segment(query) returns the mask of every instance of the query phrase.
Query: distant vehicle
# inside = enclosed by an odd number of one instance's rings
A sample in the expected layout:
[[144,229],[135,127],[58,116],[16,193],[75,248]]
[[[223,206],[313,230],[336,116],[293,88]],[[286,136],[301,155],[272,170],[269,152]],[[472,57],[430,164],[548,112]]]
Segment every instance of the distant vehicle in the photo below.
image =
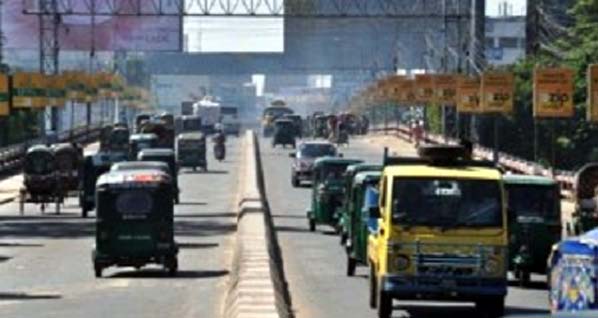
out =
[[200,116],[194,115],[184,115],[186,116],[181,116],[176,119],[176,130],[177,134],[184,133],[202,132],[202,120]]
[[193,106],[194,102],[192,101],[183,101],[181,104],[181,115],[185,116],[188,115],[193,115]]
[[195,171],[198,167],[207,172],[206,145],[206,138],[204,134],[196,132],[194,133],[185,133],[177,135],[176,150],[177,159],[181,167],[190,167]]
[[330,156],[334,157],[337,156],[337,149],[333,144],[326,141],[308,141],[299,143],[297,152],[290,153],[290,157],[294,159],[292,165],[291,171],[292,179],[292,184],[295,188],[301,186],[301,183],[306,181],[311,182],[313,175],[313,165],[316,159],[321,157]]
[[282,101],[274,101],[270,107],[265,108],[262,114],[262,132],[265,137],[270,137],[274,131],[274,122],[279,118],[285,115],[289,115],[294,113],[294,111],[286,106],[286,104]]
[[94,209],[96,205],[95,196],[96,183],[99,177],[104,173],[109,171],[113,163],[125,161],[128,159],[128,153],[118,152],[109,152],[101,151],[95,154],[86,156],[83,162],[83,170],[82,187],[79,198],[80,204],[82,211],[82,217],[87,217],[89,212]]
[[178,164],[176,160],[176,156],[173,150],[165,148],[156,148],[152,149],[147,149],[141,150],[138,154],[137,160],[139,161],[164,162],[169,166],[170,170],[170,174],[172,181],[174,197],[174,201],[177,205],[180,201],[180,189],[178,186]]
[[173,189],[172,180],[169,175],[158,169],[126,170],[110,172],[104,175],[98,180],[96,194],[98,198],[96,229],[96,243],[92,255],[95,277],[101,277],[104,269],[111,266],[131,266],[139,268],[149,263],[156,263],[164,266],[170,276],[176,275],[178,268],[178,247],[174,239],[174,224]]
[[124,162],[119,162],[112,165],[109,172],[124,171],[147,170],[159,170],[167,174],[170,174],[170,168],[167,163],[163,162],[155,161],[128,161]]
[[225,133],[228,134],[239,135],[240,131],[240,121],[238,117],[238,107],[223,105],[221,103],[210,99],[204,99],[204,100],[197,102],[193,105],[193,114],[197,116],[201,117],[203,127],[206,132],[211,133],[214,131],[217,124],[221,124]]
[[57,167],[55,155],[51,148],[44,145],[36,145],[28,149],[24,159],[23,169],[24,179],[24,186],[20,191],[19,203],[21,215],[24,211],[24,204],[29,203],[40,204],[41,213],[44,213],[46,206],[50,203],[55,203],[56,209],[56,214],[60,213],[60,205],[63,201],[61,185],[57,171]]
[[146,134],[134,134],[130,136],[129,141],[129,160],[136,160],[139,152],[144,149],[154,148],[157,147],[158,137],[152,133]]
[[285,119],[277,119],[274,123],[274,134],[272,140],[272,147],[276,147],[277,145],[281,145],[285,148],[288,144],[294,148],[296,147],[296,129],[293,121]]

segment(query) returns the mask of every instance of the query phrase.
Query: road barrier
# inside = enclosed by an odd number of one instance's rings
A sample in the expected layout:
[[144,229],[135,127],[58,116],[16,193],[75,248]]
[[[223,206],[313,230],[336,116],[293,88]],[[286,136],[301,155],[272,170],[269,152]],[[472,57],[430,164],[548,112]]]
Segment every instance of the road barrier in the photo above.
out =
[[[548,169],[537,163],[519,158],[504,152],[499,152],[499,164],[507,170],[516,173],[545,176],[554,178],[560,185],[565,196],[570,196],[574,189],[574,176],[575,172],[571,171],[557,170]],[[412,140],[412,132],[407,126],[394,124],[383,127],[378,126],[371,129],[374,131],[381,132],[388,131],[392,131],[396,133],[398,137],[410,141]],[[441,135],[426,133],[423,138],[426,143],[430,143],[437,144],[442,143],[457,144],[459,141],[453,138],[445,138]],[[493,160],[493,150],[479,145],[474,145],[474,155],[485,160]]]
[[[38,144],[46,144],[46,138],[37,138],[23,143],[17,144],[2,148],[0,148],[0,175],[12,174],[20,169],[22,165],[22,160],[28,148],[33,145]],[[85,144],[98,139],[100,132],[100,126],[93,126],[91,127],[79,127],[72,130],[62,132],[55,137],[55,142],[76,142],[81,144]]]
[[240,187],[238,191],[238,210],[237,233],[229,286],[223,309],[225,318],[292,318],[291,304],[284,272],[280,250],[265,191],[264,180],[258,141],[256,134],[252,131],[248,131],[244,140]]

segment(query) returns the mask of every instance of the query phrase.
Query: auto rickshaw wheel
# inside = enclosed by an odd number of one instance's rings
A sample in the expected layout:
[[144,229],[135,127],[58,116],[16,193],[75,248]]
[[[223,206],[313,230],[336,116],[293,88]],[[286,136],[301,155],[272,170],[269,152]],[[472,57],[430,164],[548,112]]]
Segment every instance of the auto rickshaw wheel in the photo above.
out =
[[300,185],[300,183],[296,175],[293,175],[292,178],[292,186],[296,188],[298,188]]
[[369,283],[369,304],[370,308],[375,309],[377,306],[377,292],[376,279],[373,267],[370,264]]
[[525,287],[529,286],[531,278],[531,275],[529,271],[522,270],[518,270],[518,274],[519,286],[521,287]]
[[55,210],[57,215],[59,215],[61,211],[61,198],[62,197],[58,196],[55,199]]
[[20,192],[19,201],[19,211],[22,216],[24,213],[25,198],[26,194],[24,191],[22,191]]
[[45,212],[45,203],[41,203],[40,210],[43,215]]
[[379,291],[378,292],[378,317],[381,318],[390,318],[392,313],[392,297],[386,292],[380,289],[381,286],[378,286]]
[[505,300],[503,296],[496,296],[494,297],[490,297],[476,301],[475,303],[476,307],[476,310],[486,317],[491,318],[496,318],[504,316],[505,308]]
[[310,232],[315,232],[316,228],[315,220],[311,218],[309,220],[309,228]]
[[351,277],[354,276],[356,268],[356,260],[349,255],[347,255],[347,276]]
[[173,257],[167,261],[166,267],[168,271],[168,275],[172,277],[176,276],[178,269],[178,260],[176,256]]
[[94,273],[96,278],[101,278],[102,276],[103,268],[101,266],[97,265],[95,265],[94,268]]

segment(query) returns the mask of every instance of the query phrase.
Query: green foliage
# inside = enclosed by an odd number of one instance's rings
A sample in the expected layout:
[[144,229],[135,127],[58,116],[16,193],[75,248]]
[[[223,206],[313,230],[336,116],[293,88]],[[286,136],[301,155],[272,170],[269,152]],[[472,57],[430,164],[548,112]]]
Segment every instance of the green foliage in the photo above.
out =
[[426,122],[428,126],[427,129],[431,132],[437,134],[442,134],[442,110],[440,106],[436,105],[428,105],[426,108]]

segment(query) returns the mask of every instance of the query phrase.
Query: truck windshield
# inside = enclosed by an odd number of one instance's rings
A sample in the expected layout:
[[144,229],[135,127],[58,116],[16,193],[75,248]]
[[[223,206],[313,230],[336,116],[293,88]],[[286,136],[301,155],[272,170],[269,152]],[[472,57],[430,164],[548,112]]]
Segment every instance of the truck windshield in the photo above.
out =
[[448,227],[498,227],[502,226],[501,192],[497,181],[436,178],[426,178],[410,179],[398,178],[393,181],[392,206],[392,216],[394,224],[417,225]]
[[509,203],[508,201],[509,210],[515,216],[520,216],[543,217],[553,219],[558,219],[558,201],[560,197],[556,186],[540,185],[508,185],[507,188]]

